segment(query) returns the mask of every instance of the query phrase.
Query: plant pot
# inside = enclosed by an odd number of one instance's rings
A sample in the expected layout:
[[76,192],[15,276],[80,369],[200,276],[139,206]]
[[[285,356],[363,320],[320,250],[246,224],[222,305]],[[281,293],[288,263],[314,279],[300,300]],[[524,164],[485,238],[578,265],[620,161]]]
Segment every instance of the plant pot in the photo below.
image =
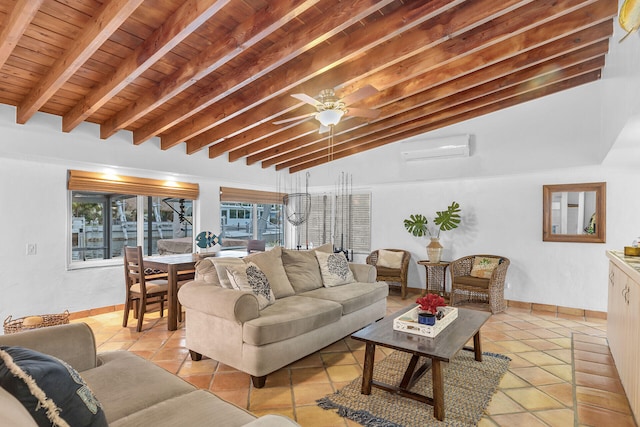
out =
[[440,263],[441,257],[443,246],[439,243],[439,238],[431,237],[431,241],[427,247],[427,253],[429,262],[434,263]]
[[419,313],[418,314],[418,323],[432,326],[435,325],[436,321],[436,316],[433,314],[429,312],[421,312]]

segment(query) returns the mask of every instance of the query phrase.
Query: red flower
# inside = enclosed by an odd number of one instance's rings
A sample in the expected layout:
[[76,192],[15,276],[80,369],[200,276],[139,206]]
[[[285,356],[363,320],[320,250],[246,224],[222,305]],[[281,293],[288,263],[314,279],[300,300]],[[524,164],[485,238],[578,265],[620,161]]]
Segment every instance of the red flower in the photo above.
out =
[[444,298],[436,294],[431,294],[431,293],[421,297],[417,298],[416,301],[420,306],[421,310],[427,311],[433,314],[437,314],[437,308],[440,307],[446,306]]

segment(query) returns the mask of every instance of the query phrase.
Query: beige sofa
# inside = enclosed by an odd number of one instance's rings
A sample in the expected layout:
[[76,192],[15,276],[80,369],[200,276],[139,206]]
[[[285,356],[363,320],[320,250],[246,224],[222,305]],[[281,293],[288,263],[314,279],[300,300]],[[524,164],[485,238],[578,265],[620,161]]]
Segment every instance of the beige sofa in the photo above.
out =
[[[260,418],[230,403],[224,401],[208,391],[200,390],[178,377],[130,352],[118,351],[96,353],[95,339],[90,328],[84,322],[38,329],[0,337],[0,346],[19,346],[57,357],[76,369],[100,402],[109,425],[113,427],[124,426],[150,427],[171,426],[249,426],[258,427],[299,426],[290,419],[279,415],[266,415]],[[0,386],[0,426],[36,426],[34,419],[19,401]]]
[[[211,257],[200,261],[196,266],[195,280],[182,286],[178,296],[186,312],[186,346],[190,349],[192,358],[197,361],[204,355],[250,374],[255,387],[264,387],[267,375],[344,337],[385,316],[388,285],[384,282],[376,282],[376,268],[365,264],[348,264],[355,282],[331,287],[324,286],[324,278],[316,255],[317,251],[330,253],[331,247],[323,247],[310,251],[297,251],[277,247],[266,252],[249,255],[242,260],[238,259]],[[255,294],[229,288],[227,269],[231,266],[253,261],[265,274],[275,296],[275,302],[260,311]]]

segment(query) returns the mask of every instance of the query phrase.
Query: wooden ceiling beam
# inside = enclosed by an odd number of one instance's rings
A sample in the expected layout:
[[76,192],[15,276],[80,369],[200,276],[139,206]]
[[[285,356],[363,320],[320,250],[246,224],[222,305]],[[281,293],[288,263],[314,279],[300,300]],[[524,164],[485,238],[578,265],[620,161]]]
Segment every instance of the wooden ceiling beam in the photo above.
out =
[[[328,18],[308,26],[304,29],[286,34],[284,38],[265,50],[252,67],[243,67],[224,79],[220,79],[208,87],[203,89],[197,97],[175,109],[171,113],[155,119],[134,131],[134,143],[140,143],[155,135],[158,135],[192,116],[212,104],[241,89],[255,80],[265,75],[343,30],[347,27],[339,24]],[[343,14],[356,22],[391,1],[385,0],[379,4],[372,0],[358,0],[348,4],[342,3],[343,8],[338,16],[343,19]],[[163,136],[161,142],[161,148],[166,149],[171,148],[187,138]],[[290,1],[281,0],[285,9],[290,8]]]
[[[544,62],[552,64],[557,61],[561,65],[573,65],[574,61],[586,60],[606,53],[608,46],[608,38],[613,31],[611,20],[569,35],[531,50],[520,51],[513,48],[518,45],[508,41],[495,45],[479,53],[479,57],[486,61],[487,67],[468,67],[474,70],[472,74],[467,75],[460,63],[466,62],[467,58],[448,63],[417,78],[408,84],[401,84],[378,94],[379,102],[390,105],[383,108],[379,118],[367,124],[349,122],[341,123],[336,129],[336,137],[360,128],[370,126],[393,115],[411,108],[412,103],[432,102],[468,88],[529,67],[545,67]],[[271,140],[272,148],[250,155],[247,159],[248,165],[264,159],[262,166],[266,168],[275,164],[295,157],[298,153],[303,154],[310,152],[306,147],[315,144],[321,144],[325,138],[319,139],[314,134],[307,137],[282,143]],[[528,38],[533,45],[537,41],[524,34],[522,38]]]
[[[502,3],[475,1],[461,4],[406,32],[387,43],[376,46],[356,60],[341,65],[330,74],[325,73],[308,81],[302,86],[291,88],[285,95],[261,105],[262,109],[283,114],[279,104],[292,93],[307,93],[308,88],[318,89],[335,85],[334,75],[340,76],[341,84],[338,88],[351,81],[357,81],[358,88],[371,81],[368,77],[364,83],[359,80],[364,76],[382,72],[387,74],[390,63],[399,70],[404,71],[402,66],[396,64],[401,63],[403,59],[438,45],[457,35],[464,33],[527,3],[529,1],[512,1],[506,4]],[[245,126],[246,131],[255,126],[248,124],[256,114],[262,116],[261,111],[251,110],[228,122],[205,132],[186,142],[188,146],[192,144],[200,146],[208,145],[224,138],[224,140],[209,148],[209,156],[213,158],[230,150],[234,150],[262,138],[267,134],[280,132],[285,127],[261,122],[260,128],[234,136]],[[318,126],[313,121],[302,125],[303,131],[307,133],[317,132]],[[347,95],[357,89],[353,88],[350,92],[342,91],[342,94]],[[311,111],[311,107],[306,108]]]
[[18,0],[11,11],[11,13],[6,16],[0,36],[0,67],[1,69],[13,51],[18,42],[37,13],[43,0]]
[[[264,9],[253,15],[251,19],[243,21],[230,31],[226,38],[212,43],[210,47],[182,66],[139,97],[136,101],[117,113],[101,125],[101,138],[107,138],[119,130],[127,126],[191,86],[243,52],[270,35],[299,14],[316,4],[319,0],[280,0],[271,2]],[[134,132],[134,144],[139,144],[149,139],[152,135],[146,135],[142,132]]]
[[63,116],[62,128],[63,132],[69,132],[100,108],[161,58],[174,48],[194,31],[218,12],[231,0],[186,0],[176,11],[125,59],[118,66],[99,86],[93,89],[71,110]]
[[[333,148],[333,160],[381,146],[445,126],[449,119],[456,117],[455,123],[499,110],[543,96],[580,85],[598,80],[601,74],[600,68],[589,71],[581,70],[575,75],[568,75],[564,72],[561,78],[545,81],[541,81],[539,85],[525,86],[527,85],[513,86],[496,92],[489,96],[476,98],[470,102],[463,103],[432,115],[424,116],[412,123],[407,123],[389,130],[375,137],[370,135]],[[289,167],[289,171],[293,173],[328,162],[326,150],[324,154],[318,153],[300,159],[296,165]],[[275,166],[277,170],[287,168],[284,164]]]
[[[424,125],[399,134],[381,138],[374,141],[365,142],[358,146],[350,148],[334,154],[333,159],[335,160],[353,155],[391,143],[399,141],[415,136],[491,113],[526,102],[596,81],[600,78],[600,72],[596,71],[581,76],[532,91],[520,96],[515,96],[500,103],[493,104],[473,110],[465,111],[460,114],[451,116],[439,121]],[[289,173],[295,173],[316,166],[329,162],[325,159],[320,158],[305,164],[298,165],[289,169]]]
[[[506,59],[523,51],[522,46],[527,46],[526,51],[562,38],[575,31],[592,24],[592,17],[596,16],[601,20],[610,20],[610,12],[603,3],[583,2],[585,8],[576,10],[576,2],[568,2],[553,5],[537,2],[521,9],[522,14],[515,18],[511,15],[508,22],[504,23],[497,19],[490,25],[480,27],[473,31],[473,36],[465,32],[464,40],[452,39],[442,45],[401,62],[394,71],[386,70],[363,80],[363,84],[374,84],[389,74],[408,91],[402,95],[406,96]],[[236,160],[241,157],[255,153],[288,140],[291,148],[306,143],[295,139],[296,128],[292,128],[268,141],[264,140],[243,145],[238,149],[230,153],[230,160]],[[367,108],[377,108],[395,100],[390,96],[385,95],[386,91],[381,92],[358,105]],[[552,17],[570,22],[566,26],[553,25]],[[565,40],[569,50],[577,48],[575,40]],[[505,40],[505,35],[518,33]],[[238,140],[245,135],[238,135],[232,139]],[[255,138],[257,134],[253,131],[250,135]],[[467,50],[476,54],[468,55]],[[307,142],[313,135],[305,138]]]
[[17,106],[17,123],[22,124],[26,123],[60,88],[104,43],[141,4],[144,0],[112,0],[103,4],[94,17],[70,48],[60,57],[56,61],[45,77],[36,84],[22,102]]
[[[460,1],[435,0],[430,2],[411,2],[385,16],[384,20],[380,20],[361,26],[344,37],[332,39],[330,44],[323,45],[312,51],[298,57],[292,67],[282,67],[267,76],[262,72],[262,67],[239,71],[239,73],[247,72],[251,77],[259,72],[262,79],[256,80],[252,77],[246,80],[247,87],[240,93],[236,93],[233,102],[220,103],[192,120],[188,124],[170,132],[162,137],[163,142],[171,143],[182,142],[235,117],[262,103],[274,98],[324,72],[361,55],[374,46],[384,43],[398,35],[411,29]],[[345,14],[342,10],[336,16],[341,28],[346,29],[357,23],[367,15]],[[210,98],[199,100],[196,105],[190,105],[188,114],[199,111],[213,104]],[[303,31],[297,37],[306,41],[313,31]],[[348,7],[350,2],[340,2],[341,7]],[[327,16],[327,21],[332,21],[333,16]],[[365,12],[375,12],[376,8]]]

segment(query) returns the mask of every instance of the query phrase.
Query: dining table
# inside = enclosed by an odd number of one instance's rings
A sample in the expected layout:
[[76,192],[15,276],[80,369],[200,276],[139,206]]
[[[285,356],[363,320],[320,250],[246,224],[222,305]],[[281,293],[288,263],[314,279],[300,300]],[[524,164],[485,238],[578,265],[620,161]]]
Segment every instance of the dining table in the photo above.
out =
[[207,253],[192,253],[149,256],[144,258],[144,267],[167,272],[168,287],[167,306],[167,326],[168,330],[173,331],[177,330],[178,324],[178,301],[177,297],[178,287],[178,282],[193,279],[195,274],[195,266],[198,260],[208,257],[230,257],[241,258],[247,255],[246,250],[229,250]]

